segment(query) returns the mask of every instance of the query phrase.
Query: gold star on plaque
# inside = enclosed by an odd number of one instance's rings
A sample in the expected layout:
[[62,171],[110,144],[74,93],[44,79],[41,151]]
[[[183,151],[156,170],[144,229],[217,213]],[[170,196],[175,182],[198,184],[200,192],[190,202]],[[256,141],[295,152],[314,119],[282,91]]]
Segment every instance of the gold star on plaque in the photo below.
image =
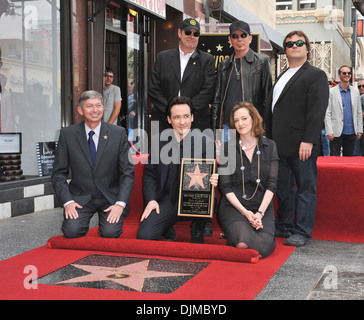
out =
[[108,138],[108,136],[106,134],[103,138],[105,139],[103,140],[107,140]]
[[217,47],[216,45],[217,51],[222,51],[223,47],[223,45],[222,47],[220,43]]

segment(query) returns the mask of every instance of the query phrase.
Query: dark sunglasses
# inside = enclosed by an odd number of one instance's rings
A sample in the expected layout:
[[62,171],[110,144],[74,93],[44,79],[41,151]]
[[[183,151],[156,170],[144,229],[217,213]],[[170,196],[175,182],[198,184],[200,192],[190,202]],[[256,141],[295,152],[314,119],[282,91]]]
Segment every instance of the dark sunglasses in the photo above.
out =
[[297,41],[290,41],[285,43],[286,47],[291,48],[294,46],[295,43],[297,47],[301,47],[305,44],[306,44],[303,40],[299,40]]
[[[190,30],[186,31],[185,30],[185,35],[190,36],[192,33],[192,31]],[[198,32],[193,32],[193,36],[195,37],[199,37],[200,35],[200,33]]]
[[351,72],[341,72],[341,74],[345,75],[343,76],[347,75],[351,75],[353,73]]
[[364,88],[364,85],[358,85],[358,88]]
[[[238,39],[239,38],[239,34],[234,33],[230,36],[234,39]],[[242,38],[246,38],[248,34],[246,33],[241,33],[240,36]]]

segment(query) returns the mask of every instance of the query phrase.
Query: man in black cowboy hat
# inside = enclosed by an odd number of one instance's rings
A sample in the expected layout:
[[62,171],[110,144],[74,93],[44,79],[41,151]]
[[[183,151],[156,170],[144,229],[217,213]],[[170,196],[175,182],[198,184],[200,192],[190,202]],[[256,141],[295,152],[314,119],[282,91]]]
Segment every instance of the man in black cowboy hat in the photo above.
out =
[[157,56],[150,79],[149,92],[150,99],[153,105],[152,117],[152,121],[158,121],[160,131],[170,127],[166,120],[166,111],[169,100],[176,96],[185,96],[191,99],[195,112],[195,119],[193,127],[202,130],[210,127],[210,111],[209,104],[212,103],[215,87],[215,61],[212,55],[201,51],[197,48],[200,32],[200,25],[198,21],[189,17],[183,21],[178,29],[179,47],[161,52]]

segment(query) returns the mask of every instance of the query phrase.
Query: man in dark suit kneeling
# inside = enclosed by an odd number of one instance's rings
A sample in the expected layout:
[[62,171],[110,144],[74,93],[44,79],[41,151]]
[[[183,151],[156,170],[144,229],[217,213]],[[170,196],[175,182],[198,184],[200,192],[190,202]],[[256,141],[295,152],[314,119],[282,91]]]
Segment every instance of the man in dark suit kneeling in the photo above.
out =
[[[102,121],[104,108],[102,95],[95,91],[85,91],[80,97],[79,101],[78,112],[85,117],[83,121],[66,128],[61,129],[52,178],[53,187],[58,198],[64,209],[64,219],[61,230],[66,238],[75,238],[83,236],[88,232],[90,219],[97,211],[99,216],[99,233],[102,237],[111,238],[119,237],[122,232],[124,219],[128,213],[128,204],[134,184],[134,166],[129,155],[129,148],[125,129]],[[72,178],[68,184],[69,171]]]
[[[214,141],[205,135],[198,129],[191,130],[191,126],[194,119],[193,112],[193,108],[190,99],[185,97],[177,97],[172,99],[167,108],[167,119],[173,129],[166,129],[159,135],[152,137],[151,151],[144,172],[144,197],[147,205],[141,217],[141,222],[137,236],[138,239],[152,240],[160,240],[162,236],[169,229],[181,218],[177,216],[178,206],[180,164],[182,158],[191,158],[208,159],[215,158],[215,146]],[[192,225],[192,237],[191,242],[198,243],[204,243],[204,229],[209,219],[204,218],[194,218]],[[210,179],[210,183],[217,186],[217,174],[213,174]]]

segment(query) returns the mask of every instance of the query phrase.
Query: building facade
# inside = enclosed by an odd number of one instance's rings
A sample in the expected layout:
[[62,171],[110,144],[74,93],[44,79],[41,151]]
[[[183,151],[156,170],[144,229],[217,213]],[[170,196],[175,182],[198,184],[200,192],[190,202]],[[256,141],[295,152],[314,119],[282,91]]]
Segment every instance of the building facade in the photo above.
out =
[[[307,34],[310,40],[312,48],[310,62],[314,65],[324,70],[328,77],[329,81],[337,81],[337,71],[340,66],[345,65],[351,66],[355,70],[354,75],[355,79],[363,77],[363,41],[357,37],[357,28],[356,30],[358,12],[353,7],[352,0],[276,0],[276,29],[284,34],[284,30],[302,30]],[[281,57],[279,69],[282,70],[286,67],[286,62],[284,56]]]

